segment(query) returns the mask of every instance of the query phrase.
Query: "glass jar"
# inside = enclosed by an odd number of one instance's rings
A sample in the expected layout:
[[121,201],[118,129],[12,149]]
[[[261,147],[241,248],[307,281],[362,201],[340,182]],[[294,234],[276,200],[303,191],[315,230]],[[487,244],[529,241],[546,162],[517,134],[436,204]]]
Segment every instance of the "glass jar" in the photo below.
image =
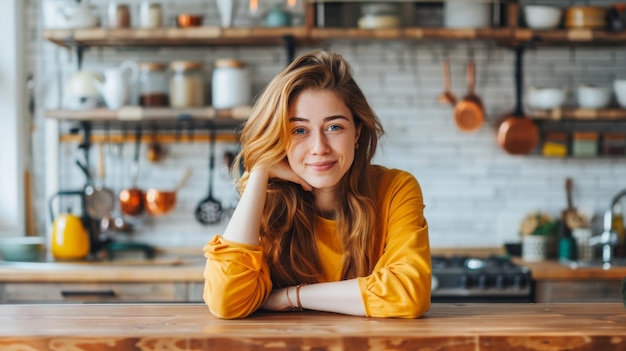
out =
[[140,71],[139,76],[139,100],[140,106],[150,107],[169,106],[169,92],[167,72],[166,70],[167,66],[161,63],[140,63],[139,66]]
[[605,133],[603,140],[603,154],[613,156],[622,156],[626,154],[626,133]]
[[573,139],[572,152],[574,156],[581,156],[585,157],[596,156],[598,153],[598,132],[574,132]]
[[251,95],[251,87],[249,74],[245,62],[233,59],[222,59],[216,60],[212,78],[212,103],[214,108],[219,109],[231,108],[233,107],[247,105],[250,103]]
[[170,63],[170,68],[173,72],[170,82],[170,107],[199,107],[204,106],[205,95],[204,84],[204,75],[202,69],[202,63],[190,61],[175,61]]
[[560,132],[552,132],[547,134],[544,142],[542,152],[544,156],[549,157],[562,157],[567,156],[569,152],[568,145],[568,137],[566,133]]

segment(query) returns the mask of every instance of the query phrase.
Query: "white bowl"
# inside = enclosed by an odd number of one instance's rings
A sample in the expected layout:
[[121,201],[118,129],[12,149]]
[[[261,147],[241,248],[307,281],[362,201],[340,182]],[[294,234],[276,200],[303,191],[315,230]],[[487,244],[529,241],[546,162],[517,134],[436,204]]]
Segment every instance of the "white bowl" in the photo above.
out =
[[616,79],[614,82],[614,89],[617,100],[618,103],[621,107],[626,108],[626,78],[622,79]]
[[583,108],[597,109],[606,107],[609,105],[611,96],[611,91],[609,88],[605,87],[583,84],[578,87],[577,91],[577,95],[578,105]]
[[567,91],[563,88],[549,87],[531,87],[528,91],[528,102],[531,107],[538,109],[552,109],[561,107],[565,102],[567,95]]
[[562,11],[560,8],[548,6],[533,5],[529,5],[524,7],[524,11],[526,23],[529,28],[536,29],[552,29],[558,27],[561,19]]
[[482,28],[491,26],[491,2],[471,2],[462,0],[460,1],[448,1],[444,3],[444,26],[448,28]]

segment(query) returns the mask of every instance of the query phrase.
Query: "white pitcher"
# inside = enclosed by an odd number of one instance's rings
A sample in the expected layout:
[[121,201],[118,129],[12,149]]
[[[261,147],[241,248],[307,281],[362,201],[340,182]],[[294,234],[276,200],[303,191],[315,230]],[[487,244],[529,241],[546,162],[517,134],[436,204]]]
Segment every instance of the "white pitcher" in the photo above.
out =
[[124,61],[119,67],[107,68],[104,72],[104,83],[95,83],[96,87],[102,96],[107,107],[114,110],[129,104],[131,96],[132,89],[137,81],[139,69],[137,63],[133,61]]

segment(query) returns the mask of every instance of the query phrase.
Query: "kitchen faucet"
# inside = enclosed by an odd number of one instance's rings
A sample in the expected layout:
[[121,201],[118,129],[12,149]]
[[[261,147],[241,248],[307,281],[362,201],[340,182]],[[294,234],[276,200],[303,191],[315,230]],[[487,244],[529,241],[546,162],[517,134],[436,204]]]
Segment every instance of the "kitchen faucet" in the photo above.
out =
[[591,237],[588,243],[593,247],[602,246],[602,267],[605,269],[611,268],[611,264],[613,247],[618,244],[618,235],[613,226],[613,216],[614,208],[619,200],[624,196],[626,196],[626,188],[615,195],[612,200],[609,209],[604,213],[603,230],[601,234]]

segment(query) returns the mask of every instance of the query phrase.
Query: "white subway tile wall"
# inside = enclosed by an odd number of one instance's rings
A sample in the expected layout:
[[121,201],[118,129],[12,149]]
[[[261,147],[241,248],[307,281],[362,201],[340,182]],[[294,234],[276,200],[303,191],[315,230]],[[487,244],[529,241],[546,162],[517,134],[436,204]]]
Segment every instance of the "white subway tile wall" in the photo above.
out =
[[[511,111],[514,105],[513,52],[490,43],[377,41],[355,42],[338,40],[325,43],[323,48],[341,53],[352,63],[355,76],[387,130],[375,162],[409,171],[419,180],[423,191],[432,247],[466,247],[499,246],[505,242],[517,240],[520,220],[531,211],[541,210],[557,215],[566,207],[565,177],[574,179],[574,205],[598,213],[606,209],[613,194],[626,187],[626,159],[605,158],[589,159],[548,159],[537,156],[515,157],[508,155],[497,146],[495,130],[501,117]],[[149,163],[145,157],[146,145],[142,145],[138,186],[145,187],[173,188],[188,167],[193,169],[193,176],[180,192],[176,210],[162,217],[143,217],[135,221],[136,229],[130,239],[167,247],[202,247],[213,235],[221,233],[226,223],[205,227],[194,220],[194,210],[197,203],[206,196],[208,187],[208,145],[204,143],[167,144],[167,157],[158,164]],[[54,0],[27,0],[28,15],[24,24],[28,39],[26,62],[29,70],[36,74],[38,86],[36,128],[34,135],[35,191],[38,228],[44,230],[47,215],[44,185],[44,110],[58,107],[63,84],[76,70],[76,59],[71,51],[43,41],[41,3]],[[556,48],[542,47],[526,52],[524,81],[525,89],[531,86],[567,86],[571,93],[579,83],[610,85],[615,77],[626,76],[626,48]],[[210,79],[212,61],[219,58],[232,57],[245,60],[251,70],[254,96],[288,63],[283,47],[244,48],[204,47],[200,48],[89,49],[85,54],[84,67],[97,70],[116,65],[127,59],[142,61],[200,60],[205,63],[207,83]],[[453,91],[460,98],[466,94],[465,65],[471,52],[476,62],[478,92],[485,104],[488,120],[478,133],[464,134],[455,127],[452,107],[438,104],[437,97],[443,90],[441,60],[443,52],[447,52],[451,60]],[[131,185],[129,172],[133,151],[133,144],[105,147],[107,171],[104,184],[118,190]],[[66,143],[61,146],[61,188],[74,189],[84,186],[84,178],[73,162],[82,157],[75,143]],[[235,206],[236,200],[233,185],[220,159],[225,151],[236,151],[235,143],[218,143],[215,184],[215,196],[227,206]],[[171,22],[172,15],[185,11],[200,11],[208,24],[218,24],[214,1],[190,1],[163,1],[166,17]],[[246,1],[240,1],[234,25],[246,25]],[[107,1],[90,1],[102,15]],[[313,48],[297,47],[298,54]],[[94,148],[90,159],[97,160],[97,154]]]

